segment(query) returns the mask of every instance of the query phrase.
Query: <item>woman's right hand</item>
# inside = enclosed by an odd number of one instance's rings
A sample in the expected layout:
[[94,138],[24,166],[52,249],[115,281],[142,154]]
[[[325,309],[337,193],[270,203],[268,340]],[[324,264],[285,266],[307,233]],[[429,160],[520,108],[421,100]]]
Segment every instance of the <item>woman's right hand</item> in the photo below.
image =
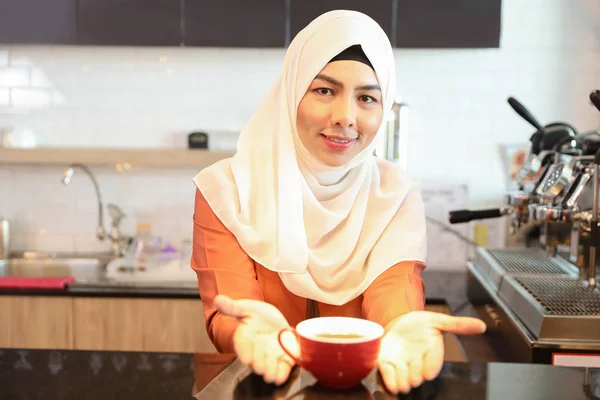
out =
[[[295,363],[283,350],[278,341],[278,335],[281,330],[289,327],[288,322],[279,310],[271,304],[262,301],[245,299],[234,300],[224,295],[217,295],[213,303],[222,314],[237,318],[240,322],[234,333],[234,348],[241,363],[250,366],[256,374],[261,375],[266,382],[281,385],[288,379],[291,370]],[[282,335],[282,340],[287,349],[295,356],[299,357],[299,343],[293,334]]]

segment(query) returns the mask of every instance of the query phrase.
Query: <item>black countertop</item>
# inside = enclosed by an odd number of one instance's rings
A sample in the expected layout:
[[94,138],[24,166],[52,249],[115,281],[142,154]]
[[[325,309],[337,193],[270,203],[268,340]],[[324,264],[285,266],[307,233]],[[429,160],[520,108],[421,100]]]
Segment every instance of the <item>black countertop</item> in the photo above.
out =
[[[119,283],[98,277],[92,279],[86,278],[67,285],[66,290],[44,289],[26,289],[0,288],[0,295],[32,295],[88,297],[127,297],[162,298],[177,298],[200,299],[196,282],[182,283],[153,283],[149,282],[131,283]],[[466,297],[465,293],[466,281],[466,271],[451,271],[429,270],[423,271],[423,278],[426,288],[426,298],[428,302],[439,303],[447,303],[453,311],[465,306]],[[0,276],[6,275],[0,271]]]
[[[375,370],[364,380],[362,385],[352,390],[336,391],[320,387],[309,373],[299,368],[295,369],[287,383],[279,388],[267,384],[236,360],[198,393],[194,388],[194,363],[192,354],[38,350],[0,349],[0,399],[148,399],[196,399],[200,400],[255,399],[388,399],[396,398],[383,390],[378,374]],[[419,387],[406,396],[396,396],[401,399],[419,399],[438,400],[466,399],[470,400],[485,399],[503,400],[564,399],[572,400],[600,398],[600,370],[594,369],[555,367],[547,365],[491,363],[446,363],[437,379]]]
[[498,400],[552,400],[557,399],[572,400],[600,398],[600,369],[569,368],[535,364],[484,363],[480,364],[458,363],[445,363],[439,376],[431,382],[426,382],[406,395],[394,396],[384,390],[380,377],[375,370],[357,388],[343,391],[327,389],[320,386],[308,372],[299,368],[295,369],[287,383],[279,388],[265,383],[237,360],[194,397],[198,400],[233,399],[349,399],[371,400],[388,399],[467,400],[489,399]]
[[68,285],[67,289],[62,295],[96,297],[129,297],[162,298],[177,298],[200,299],[197,282],[173,283],[161,283],[143,282],[121,283],[105,280],[95,280],[97,281],[76,282]]
[[0,288],[0,295],[47,296],[93,297],[148,298],[199,299],[198,289],[196,285],[167,286],[161,285],[139,285],[110,283],[100,284],[69,284],[64,290],[48,289],[10,288]]

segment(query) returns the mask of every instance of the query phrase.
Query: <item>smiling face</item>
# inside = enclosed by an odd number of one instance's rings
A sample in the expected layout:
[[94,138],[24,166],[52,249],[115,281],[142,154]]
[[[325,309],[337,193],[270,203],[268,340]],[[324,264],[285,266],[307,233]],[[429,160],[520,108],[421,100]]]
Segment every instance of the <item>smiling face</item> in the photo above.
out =
[[367,65],[357,61],[341,60],[328,63],[319,73],[312,82],[301,101],[297,111],[297,128],[299,137],[307,150],[320,161],[329,166],[340,166],[346,163],[368,146],[374,138],[381,123],[383,115],[382,94],[375,72]]

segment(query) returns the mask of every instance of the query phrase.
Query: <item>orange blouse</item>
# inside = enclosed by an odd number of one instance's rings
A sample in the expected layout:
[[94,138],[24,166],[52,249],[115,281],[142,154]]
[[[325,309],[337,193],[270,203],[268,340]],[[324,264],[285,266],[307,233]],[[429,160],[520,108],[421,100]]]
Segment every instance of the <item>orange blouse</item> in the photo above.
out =
[[[292,293],[284,286],[278,274],[257,263],[246,254],[233,234],[222,223],[214,213],[201,193],[197,188],[196,195],[194,217],[192,267],[197,274],[200,296],[203,303],[207,333],[217,350],[222,353],[233,352],[233,333],[239,322],[235,318],[224,315],[217,311],[213,301],[217,294],[224,294],[234,299],[251,299],[264,301],[272,304],[280,310],[290,325],[294,326],[306,318],[307,300]],[[425,289],[421,276],[425,264],[415,261],[404,261],[390,268],[379,276],[365,291],[362,295],[340,306],[316,302],[320,316],[344,316],[369,319],[385,327],[390,320],[406,312],[424,309],[425,297]]]

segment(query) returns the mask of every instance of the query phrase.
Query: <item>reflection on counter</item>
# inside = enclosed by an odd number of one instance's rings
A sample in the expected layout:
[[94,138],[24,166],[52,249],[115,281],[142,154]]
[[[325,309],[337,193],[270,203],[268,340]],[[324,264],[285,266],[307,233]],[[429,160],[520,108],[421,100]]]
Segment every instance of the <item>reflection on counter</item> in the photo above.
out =
[[182,399],[189,398],[194,382],[194,362],[191,354],[171,353],[96,352],[76,351],[0,349],[0,398],[5,399],[43,398],[48,399],[153,399]]

